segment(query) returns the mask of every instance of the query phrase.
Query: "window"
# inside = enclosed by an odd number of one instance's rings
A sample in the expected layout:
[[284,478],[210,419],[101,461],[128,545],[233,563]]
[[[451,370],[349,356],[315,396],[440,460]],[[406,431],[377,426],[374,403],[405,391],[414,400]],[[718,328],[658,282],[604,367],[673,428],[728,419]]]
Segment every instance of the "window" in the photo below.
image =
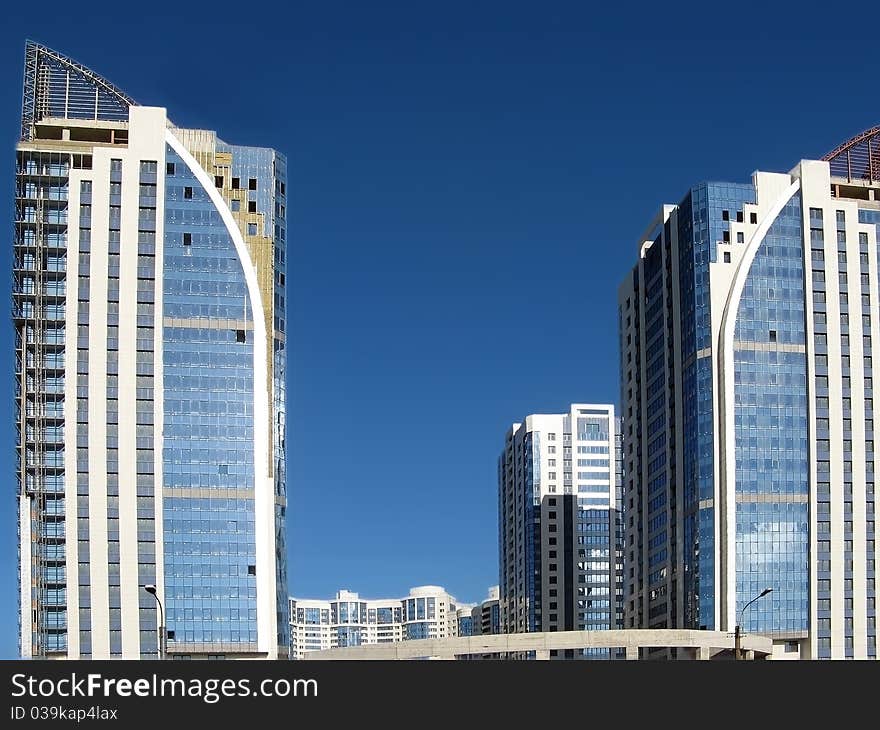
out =
[[246,342],[246,335],[245,330],[239,329],[236,332],[236,340],[238,343],[242,343]]
[[167,162],[169,163],[166,163],[166,174],[169,175],[174,175],[175,173],[175,163],[171,162]]
[[253,223],[249,223],[248,226],[248,235],[251,236],[256,236],[257,234],[257,224]]
[[224,184],[224,178],[222,175],[219,175],[215,176],[215,186],[218,188],[222,188]]
[[723,255],[723,259],[724,263],[730,263],[731,261],[731,256],[730,252],[724,252]]
[[187,199],[192,199],[193,197],[193,188],[188,186],[184,188],[184,198]]
[[722,234],[722,238],[725,243],[730,242],[730,232],[728,231],[723,231]]
[[727,210],[722,210],[722,220],[725,221],[729,221],[730,217],[729,216],[729,211]]
[[757,224],[757,216],[756,212],[751,212],[750,215],[750,223],[753,224]]
[[250,178],[248,188],[253,191],[257,190],[257,179],[253,178]]
[[554,441],[556,437],[555,433],[548,433],[548,440],[550,441]]
[[232,177],[232,183],[231,185],[232,189],[236,190],[240,189],[240,178],[236,177]]
[[192,234],[190,233],[184,233],[183,236],[183,245],[188,246],[192,244]]
[[233,212],[239,212],[241,207],[241,201],[233,198],[230,202],[230,207]]
[[736,237],[737,243],[744,243],[744,233],[742,232],[737,232]]
[[248,565],[248,575],[253,576],[257,575],[256,574],[256,565],[250,564],[252,565]]
[[255,213],[257,212],[256,201],[248,201],[248,212],[251,213]]
[[770,330],[769,333],[769,340],[772,344],[773,343],[777,342],[777,331],[775,330]]

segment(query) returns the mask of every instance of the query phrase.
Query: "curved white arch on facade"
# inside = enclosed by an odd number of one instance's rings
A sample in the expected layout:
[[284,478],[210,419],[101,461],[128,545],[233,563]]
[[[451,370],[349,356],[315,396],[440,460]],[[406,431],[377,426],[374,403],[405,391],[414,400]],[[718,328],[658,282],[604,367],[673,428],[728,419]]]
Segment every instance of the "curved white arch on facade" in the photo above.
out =
[[268,424],[269,419],[267,346],[267,336],[264,312],[256,271],[240,231],[230,211],[211,178],[169,128],[165,130],[165,140],[184,162],[205,190],[218,212],[233,242],[243,270],[252,308],[254,333],[254,416],[255,540],[257,572],[257,626],[258,650],[267,654],[268,658],[277,658],[277,612],[275,551],[274,486],[268,476],[269,443]]
[[[721,578],[724,594],[723,604],[727,610],[721,616],[726,631],[734,631],[736,619],[735,472],[736,468],[735,445],[735,391],[734,368],[734,340],[738,310],[745,284],[753,262],[770,228],[784,208],[801,187],[800,179],[793,182],[774,202],[747,243],[734,275],[723,311],[719,335],[719,358],[718,367],[720,388],[718,428],[721,454],[720,465],[720,482],[715,488],[716,540],[720,537],[721,542],[716,544],[725,557],[722,563],[724,573]],[[724,521],[719,525],[719,501],[723,509]]]

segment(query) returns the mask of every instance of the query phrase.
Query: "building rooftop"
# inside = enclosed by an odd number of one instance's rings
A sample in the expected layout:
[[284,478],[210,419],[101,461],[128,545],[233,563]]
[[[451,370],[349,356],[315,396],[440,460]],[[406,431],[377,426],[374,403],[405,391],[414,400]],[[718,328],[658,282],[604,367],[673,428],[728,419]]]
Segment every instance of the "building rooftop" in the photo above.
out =
[[869,182],[880,181],[880,126],[876,126],[848,139],[821,159],[830,163],[831,176],[837,178],[843,178],[849,181],[861,180]]

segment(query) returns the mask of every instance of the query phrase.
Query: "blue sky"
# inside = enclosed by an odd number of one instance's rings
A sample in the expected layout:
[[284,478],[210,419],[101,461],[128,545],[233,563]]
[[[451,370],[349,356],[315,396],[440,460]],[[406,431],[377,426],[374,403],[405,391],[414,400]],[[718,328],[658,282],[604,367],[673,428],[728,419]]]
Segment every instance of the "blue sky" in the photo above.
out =
[[[18,136],[23,42],[29,36],[95,69],[142,103],[165,106],[178,125],[213,128],[229,143],[274,146],[288,155],[292,251],[289,257],[289,500],[290,590],[298,596],[325,596],[344,586],[370,596],[404,594],[413,584],[441,583],[462,600],[478,601],[497,580],[495,463],[507,427],[530,412],[556,412],[574,401],[617,402],[616,287],[634,262],[639,236],[662,202],[677,202],[691,185],[704,180],[747,181],[753,170],[789,171],[800,158],[817,158],[862,129],[880,123],[872,25],[845,21],[846,43],[799,4],[615,4],[602,10],[581,2],[297,2],[282,5],[249,3],[246,11],[192,1],[146,17],[138,4],[117,4],[112,12],[64,3],[14,4],[6,9],[0,36],[0,210],[12,221],[14,146]],[[12,416],[0,423],[4,496],[0,506],[0,658],[16,655],[16,542]],[[13,405],[13,329],[7,319],[0,332],[0,402]],[[10,301],[11,221],[0,254],[3,301]]]

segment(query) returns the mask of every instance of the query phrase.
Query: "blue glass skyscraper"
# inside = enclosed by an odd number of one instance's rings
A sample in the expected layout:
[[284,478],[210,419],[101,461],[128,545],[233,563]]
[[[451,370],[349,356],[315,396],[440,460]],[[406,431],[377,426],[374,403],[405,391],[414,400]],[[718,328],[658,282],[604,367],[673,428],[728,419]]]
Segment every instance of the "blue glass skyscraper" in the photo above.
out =
[[280,657],[288,654],[285,526],[285,317],[286,161],[275,150],[227,145],[209,131],[175,128],[161,108],[140,106],[105,79],[48,48],[27,43],[21,137],[17,153],[13,320],[16,328],[16,362],[21,605],[21,652],[24,657],[131,658],[158,656],[160,626],[156,600],[143,587],[153,584],[164,607],[169,657]]
[[[637,265],[619,288],[624,487],[623,510],[626,534],[624,611],[626,627],[733,630],[735,626],[774,637],[776,656],[820,658],[876,657],[875,530],[872,356],[880,310],[878,303],[877,177],[866,163],[855,172],[840,161],[843,153],[871,143],[858,137],[822,161],[803,161],[788,174],[755,173],[750,184],[707,183],[693,187],[678,205],[665,205],[642,238]],[[773,591],[744,610],[747,603],[768,587]]]

